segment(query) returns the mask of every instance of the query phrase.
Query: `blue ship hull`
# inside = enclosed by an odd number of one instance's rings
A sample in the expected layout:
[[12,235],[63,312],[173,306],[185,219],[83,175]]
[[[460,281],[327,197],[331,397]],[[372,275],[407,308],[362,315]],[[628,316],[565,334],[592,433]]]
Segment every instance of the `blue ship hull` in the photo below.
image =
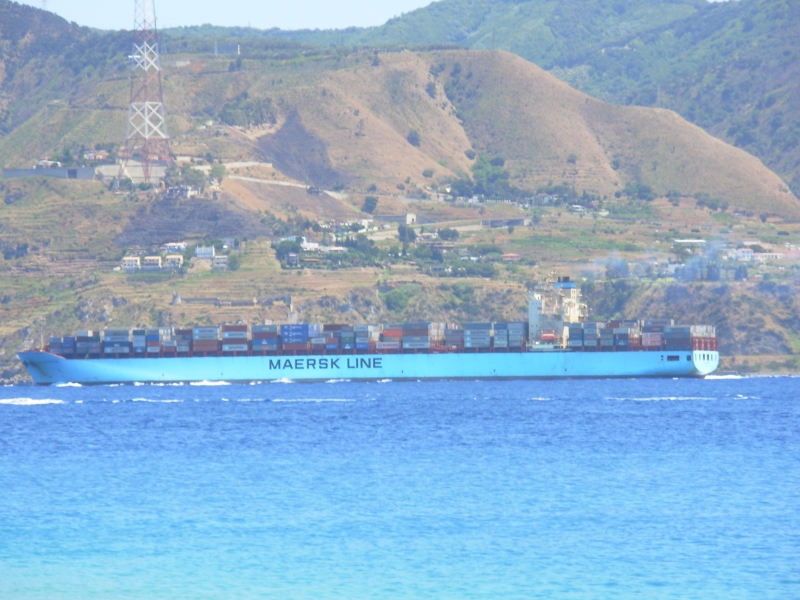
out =
[[574,352],[568,351],[540,351],[511,353],[389,354],[306,356],[247,356],[99,359],[67,359],[45,352],[25,352],[18,355],[37,385],[73,383],[87,384],[224,381],[238,382],[287,380],[312,382],[335,379],[358,380],[489,379],[554,378],[675,377],[703,377],[715,371],[719,362],[718,352],[705,351]]

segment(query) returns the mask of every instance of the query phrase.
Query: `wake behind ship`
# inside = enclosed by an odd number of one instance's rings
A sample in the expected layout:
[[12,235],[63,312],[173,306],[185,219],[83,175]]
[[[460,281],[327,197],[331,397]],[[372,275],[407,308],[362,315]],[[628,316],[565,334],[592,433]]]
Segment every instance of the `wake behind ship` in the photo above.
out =
[[51,338],[46,348],[18,354],[36,384],[82,383],[86,384],[224,381],[232,382],[273,381],[473,379],[495,379],[589,377],[704,377],[719,367],[715,328],[703,325],[675,326],[672,320],[589,321],[587,306],[580,302],[580,291],[567,277],[541,284],[529,296],[529,322],[447,324],[422,322],[375,325],[313,324],[259,325],[236,324],[212,327],[85,331],[73,337]]

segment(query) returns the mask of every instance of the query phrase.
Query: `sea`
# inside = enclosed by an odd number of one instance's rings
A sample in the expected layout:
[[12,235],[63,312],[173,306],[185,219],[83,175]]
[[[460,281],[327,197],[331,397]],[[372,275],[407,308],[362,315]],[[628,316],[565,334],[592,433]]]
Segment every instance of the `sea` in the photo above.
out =
[[372,598],[800,598],[800,379],[788,377],[720,378],[700,380],[613,380],[282,383],[34,387],[0,386],[0,595],[1,599]]

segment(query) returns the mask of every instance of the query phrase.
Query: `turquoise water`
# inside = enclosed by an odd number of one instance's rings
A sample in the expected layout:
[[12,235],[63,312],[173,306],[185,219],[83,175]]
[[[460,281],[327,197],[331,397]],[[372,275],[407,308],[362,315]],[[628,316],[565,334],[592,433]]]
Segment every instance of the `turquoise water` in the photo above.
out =
[[0,598],[621,598],[800,598],[800,396],[796,378],[752,378],[732,380],[680,380],[278,384],[228,386],[0,387]]

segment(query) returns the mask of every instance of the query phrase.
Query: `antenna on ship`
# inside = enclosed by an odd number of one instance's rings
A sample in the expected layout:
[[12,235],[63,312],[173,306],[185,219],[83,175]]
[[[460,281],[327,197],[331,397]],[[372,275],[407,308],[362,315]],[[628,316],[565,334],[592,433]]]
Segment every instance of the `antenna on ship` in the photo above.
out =
[[144,183],[150,183],[153,163],[157,161],[168,164],[172,162],[162,92],[161,70],[155,11],[154,0],[135,0],[134,36],[133,51],[129,58],[132,68],[128,121],[125,145],[121,154],[120,179],[124,176],[129,162],[134,156],[138,155],[141,165]]

